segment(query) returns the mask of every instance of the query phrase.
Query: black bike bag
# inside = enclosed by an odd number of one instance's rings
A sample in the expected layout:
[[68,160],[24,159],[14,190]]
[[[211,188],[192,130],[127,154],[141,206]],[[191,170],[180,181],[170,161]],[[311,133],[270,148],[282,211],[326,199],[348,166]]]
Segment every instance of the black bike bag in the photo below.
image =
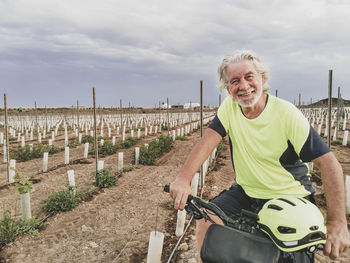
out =
[[274,244],[271,240],[261,235],[244,232],[225,226],[216,224],[212,224],[208,229],[200,253],[203,263],[258,263],[274,263],[278,261],[280,253],[279,249]]

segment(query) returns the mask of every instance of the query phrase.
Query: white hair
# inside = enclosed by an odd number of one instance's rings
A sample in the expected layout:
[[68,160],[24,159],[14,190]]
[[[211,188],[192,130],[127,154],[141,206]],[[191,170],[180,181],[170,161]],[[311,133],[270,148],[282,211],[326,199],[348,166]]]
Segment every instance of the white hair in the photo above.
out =
[[269,69],[266,65],[262,64],[259,57],[254,51],[248,50],[242,49],[244,50],[237,50],[232,53],[227,54],[222,60],[222,61],[218,69],[219,80],[218,87],[220,91],[227,90],[228,88],[228,83],[227,74],[226,70],[229,65],[235,62],[243,60],[248,60],[252,62],[256,69],[258,73],[260,73],[265,79],[265,83],[263,87],[263,92],[268,93],[270,86],[266,83],[269,78],[269,73],[270,73]]

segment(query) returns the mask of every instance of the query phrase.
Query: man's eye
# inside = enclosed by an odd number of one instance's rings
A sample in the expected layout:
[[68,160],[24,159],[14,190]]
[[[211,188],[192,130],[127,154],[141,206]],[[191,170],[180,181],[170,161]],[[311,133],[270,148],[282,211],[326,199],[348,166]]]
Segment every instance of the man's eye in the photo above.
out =
[[238,84],[238,80],[232,80],[231,83],[233,85],[237,85]]

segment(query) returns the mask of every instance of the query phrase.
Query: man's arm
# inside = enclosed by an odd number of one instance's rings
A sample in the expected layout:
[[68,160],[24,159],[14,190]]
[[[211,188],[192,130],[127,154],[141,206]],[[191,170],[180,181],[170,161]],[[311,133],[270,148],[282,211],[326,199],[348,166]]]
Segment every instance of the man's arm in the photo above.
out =
[[350,245],[350,236],[348,232],[345,205],[345,188],[342,168],[332,152],[329,152],[313,160],[315,164],[320,170],[327,203],[327,240],[323,253],[333,259],[337,258],[342,253],[348,249]]
[[187,200],[188,195],[191,194],[191,189],[190,185],[193,175],[198,171],[200,167],[208,157],[209,155],[222,139],[221,135],[212,129],[208,128],[203,136],[200,140],[195,146],[187,158],[185,163],[175,180],[170,186],[170,194],[174,201],[174,205],[175,209],[183,210]]

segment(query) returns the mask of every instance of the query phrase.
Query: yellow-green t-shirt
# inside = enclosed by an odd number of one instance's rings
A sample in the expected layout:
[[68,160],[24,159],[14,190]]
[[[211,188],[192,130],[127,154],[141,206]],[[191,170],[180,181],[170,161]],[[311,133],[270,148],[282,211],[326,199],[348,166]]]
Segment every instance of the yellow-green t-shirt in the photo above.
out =
[[307,174],[307,167],[299,160],[310,161],[320,156],[329,151],[329,149],[320,137],[309,124],[307,120],[303,115],[293,104],[268,94],[267,105],[261,114],[256,119],[249,119],[244,116],[238,103],[229,96],[225,99],[219,109],[216,117],[210,127],[218,132],[222,135],[228,134],[230,139],[231,147],[231,153],[234,165],[236,176],[236,181],[244,190],[248,196],[263,199],[268,199],[276,197],[289,195],[303,197],[313,192],[312,186]]

